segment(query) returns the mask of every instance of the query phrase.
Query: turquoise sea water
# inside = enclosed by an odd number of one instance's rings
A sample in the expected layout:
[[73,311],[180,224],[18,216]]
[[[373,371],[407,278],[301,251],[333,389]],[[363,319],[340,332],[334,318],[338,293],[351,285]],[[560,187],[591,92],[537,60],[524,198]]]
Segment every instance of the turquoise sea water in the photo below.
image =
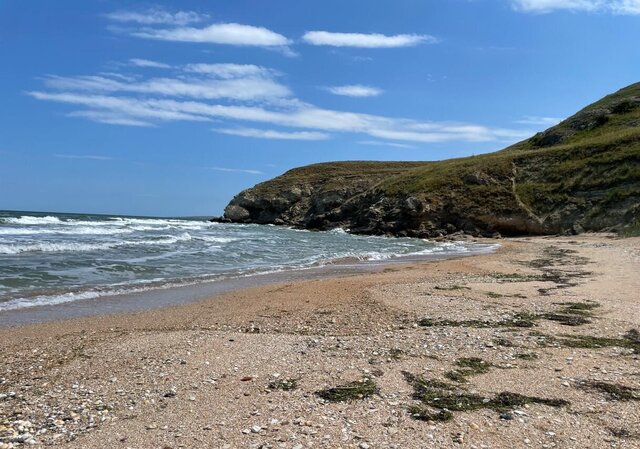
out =
[[219,224],[200,219],[139,218],[133,217],[0,211],[0,312],[35,306],[56,304],[82,299],[96,299],[103,297],[224,279],[347,262],[385,260],[406,256],[461,254],[483,249],[483,246],[466,243],[437,243],[419,239],[355,236],[340,230],[328,232],[312,232],[272,226]]

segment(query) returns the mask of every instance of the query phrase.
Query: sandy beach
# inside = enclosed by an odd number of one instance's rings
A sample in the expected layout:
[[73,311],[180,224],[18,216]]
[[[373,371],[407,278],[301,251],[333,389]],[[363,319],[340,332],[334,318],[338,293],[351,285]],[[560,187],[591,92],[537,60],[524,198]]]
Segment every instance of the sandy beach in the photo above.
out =
[[264,286],[225,294],[185,306],[0,329],[0,448],[58,446],[72,448],[500,448],[640,448],[640,243],[640,238],[618,239],[606,234],[568,237],[538,237],[500,240],[501,248],[493,254],[391,267],[378,273]]

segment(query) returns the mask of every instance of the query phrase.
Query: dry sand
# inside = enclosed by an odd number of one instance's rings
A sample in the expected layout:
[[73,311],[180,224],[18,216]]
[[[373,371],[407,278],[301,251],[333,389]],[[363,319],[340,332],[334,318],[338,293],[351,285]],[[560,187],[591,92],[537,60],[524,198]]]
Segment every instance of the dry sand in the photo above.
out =
[[[380,273],[266,286],[227,294],[185,306],[136,313],[0,329],[0,448],[28,445],[79,448],[485,448],[556,447],[561,448],[640,447],[640,343],[630,330],[640,328],[640,238],[616,239],[604,234],[568,238],[532,238],[505,240],[495,254],[388,268]],[[408,410],[412,405],[433,413],[440,411],[416,400],[412,377],[450,383],[440,394],[461,409],[469,398],[481,409],[456,411],[448,422],[421,421]],[[323,401],[315,392],[365,379],[377,390],[342,402]],[[569,401],[560,408],[538,403],[495,404],[500,392]],[[457,363],[467,357],[480,358],[481,372],[465,372]],[[566,310],[570,303],[599,305],[591,310]],[[612,340],[572,339],[564,335],[608,337]],[[570,326],[554,320],[568,317],[572,324],[585,317],[585,324]],[[436,406],[441,399],[425,390],[422,394]]]

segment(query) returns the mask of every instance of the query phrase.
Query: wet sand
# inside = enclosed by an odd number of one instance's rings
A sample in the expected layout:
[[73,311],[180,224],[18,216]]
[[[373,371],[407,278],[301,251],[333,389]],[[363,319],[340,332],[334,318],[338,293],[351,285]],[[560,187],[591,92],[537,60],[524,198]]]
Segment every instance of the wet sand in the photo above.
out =
[[[388,448],[640,447],[640,342],[632,329],[640,329],[640,238],[616,239],[606,235],[587,235],[579,237],[508,239],[495,254],[388,267],[380,272],[268,285],[226,293],[196,303],[134,313],[107,315],[0,329],[0,448],[26,445],[83,448]],[[331,402],[331,394],[317,392],[362,380],[355,388],[336,391],[345,402]]]

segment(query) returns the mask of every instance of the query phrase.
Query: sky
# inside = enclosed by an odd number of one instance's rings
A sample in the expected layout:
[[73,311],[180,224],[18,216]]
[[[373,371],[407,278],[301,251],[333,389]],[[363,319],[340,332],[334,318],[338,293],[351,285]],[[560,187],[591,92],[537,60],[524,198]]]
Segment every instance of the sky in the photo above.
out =
[[640,0],[225,0],[211,1],[1,0],[0,13],[0,209],[166,216],[219,215],[234,194],[297,166],[335,160],[438,160],[496,151],[541,131],[603,96],[640,80]]

